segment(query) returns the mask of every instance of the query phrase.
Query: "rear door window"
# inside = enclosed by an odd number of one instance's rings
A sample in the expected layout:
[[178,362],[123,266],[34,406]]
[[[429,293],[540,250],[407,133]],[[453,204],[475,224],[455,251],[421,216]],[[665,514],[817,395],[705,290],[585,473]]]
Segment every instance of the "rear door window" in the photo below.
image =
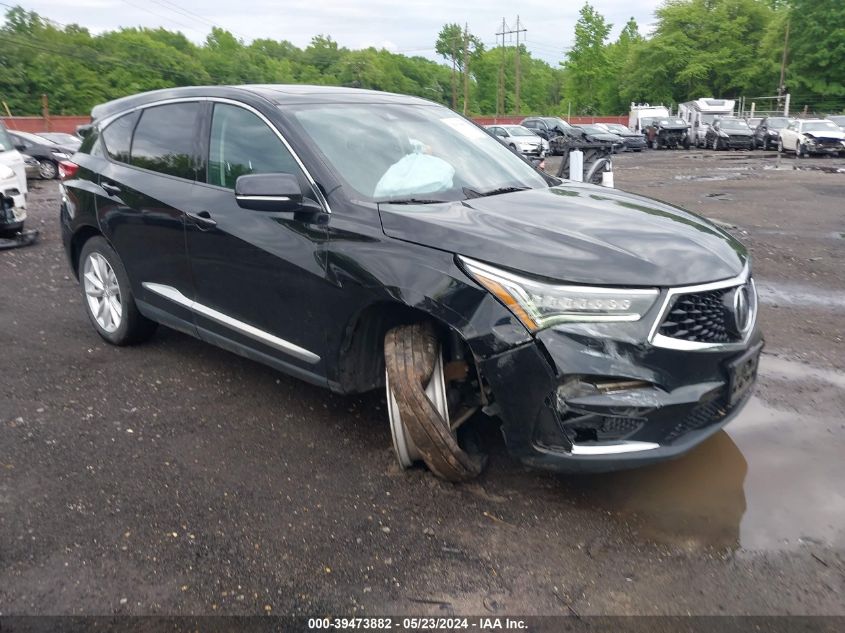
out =
[[263,120],[253,113],[243,108],[227,104],[215,103],[213,113],[210,138],[208,165],[208,184],[234,189],[237,178],[242,175],[261,173],[287,173],[300,177],[301,173],[296,161],[285,145]]
[[125,163],[129,163],[132,134],[141,112],[135,111],[118,118],[108,125],[102,133],[101,137],[105,146],[108,156],[114,160]]
[[130,163],[135,166],[184,179],[195,180],[198,169],[199,143],[198,125],[201,105],[197,102],[188,102],[149,107],[144,110],[136,127],[132,142]]

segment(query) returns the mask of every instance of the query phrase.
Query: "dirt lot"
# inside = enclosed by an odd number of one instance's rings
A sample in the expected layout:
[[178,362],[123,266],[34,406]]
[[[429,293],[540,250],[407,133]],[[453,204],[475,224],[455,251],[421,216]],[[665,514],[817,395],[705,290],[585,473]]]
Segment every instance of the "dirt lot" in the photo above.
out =
[[455,486],[438,481],[422,470],[400,472],[394,463],[382,394],[342,399],[165,328],[145,346],[119,349],[103,344],[86,321],[78,288],[65,262],[57,226],[57,186],[37,183],[31,195],[31,226],[43,229],[43,240],[35,247],[0,254],[0,614],[151,614],[421,614],[845,614],[845,343],[845,172],[845,160],[778,160],[774,153],[653,151],[616,158],[616,186],[679,204],[730,226],[752,249],[767,342],[757,394],[741,416],[693,453],[677,461],[638,471],[593,477],[561,477],[522,469],[491,436],[491,459],[485,474],[473,484]]

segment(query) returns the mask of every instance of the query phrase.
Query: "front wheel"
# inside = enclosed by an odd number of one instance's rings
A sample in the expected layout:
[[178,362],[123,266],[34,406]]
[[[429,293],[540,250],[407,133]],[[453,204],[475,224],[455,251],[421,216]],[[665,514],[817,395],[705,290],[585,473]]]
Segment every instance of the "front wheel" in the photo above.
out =
[[436,476],[452,482],[465,481],[475,477],[482,471],[485,461],[482,455],[465,451],[458,443],[457,425],[464,416],[458,415],[453,421],[447,397],[441,346],[431,324],[415,324],[392,328],[385,336],[384,347],[388,412],[395,453],[402,467],[408,468],[416,461],[423,461]]
[[118,255],[103,237],[93,237],[85,243],[80,255],[78,274],[83,293],[84,303],[88,316],[97,333],[109,343],[120,346],[142,342],[150,337],[158,325],[141,315],[137,308],[126,271]]
[[796,158],[803,158],[809,156],[807,155],[805,146],[799,142],[799,143],[796,144]]
[[56,163],[47,159],[39,160],[39,175],[42,179],[51,180],[56,178],[58,174],[58,169]]

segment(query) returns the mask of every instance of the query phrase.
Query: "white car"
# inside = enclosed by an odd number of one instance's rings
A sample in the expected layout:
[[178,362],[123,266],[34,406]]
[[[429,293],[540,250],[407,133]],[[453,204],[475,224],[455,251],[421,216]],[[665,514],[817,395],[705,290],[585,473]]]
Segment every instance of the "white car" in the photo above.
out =
[[793,121],[786,127],[780,130],[778,145],[778,152],[795,152],[796,157],[804,157],[814,154],[845,154],[845,133],[832,121],[824,119],[799,119]]
[[0,123],[0,234],[17,232],[22,229],[26,214],[26,198],[27,192],[26,167],[22,156],[14,147],[2,123]]
[[525,154],[540,157],[544,156],[547,152],[549,148],[548,141],[544,139],[531,130],[520,125],[487,125],[486,127],[492,134],[500,139],[504,143],[513,149]]

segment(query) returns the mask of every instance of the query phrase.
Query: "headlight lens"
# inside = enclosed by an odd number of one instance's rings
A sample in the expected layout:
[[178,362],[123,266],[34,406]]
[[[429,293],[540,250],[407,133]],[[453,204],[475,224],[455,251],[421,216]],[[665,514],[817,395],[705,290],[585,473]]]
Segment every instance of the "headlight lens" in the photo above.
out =
[[637,321],[651,308],[660,293],[655,288],[644,289],[610,288],[551,284],[523,277],[459,255],[460,262],[473,279],[488,290],[513,312],[529,331],[535,332],[559,323],[584,322]]

